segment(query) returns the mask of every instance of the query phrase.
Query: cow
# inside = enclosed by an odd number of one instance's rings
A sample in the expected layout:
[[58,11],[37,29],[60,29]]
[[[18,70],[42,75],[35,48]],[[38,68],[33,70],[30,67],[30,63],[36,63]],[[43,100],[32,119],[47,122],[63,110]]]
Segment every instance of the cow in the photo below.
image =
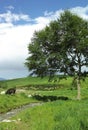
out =
[[11,95],[16,93],[16,88],[10,88],[4,93],[7,94]]

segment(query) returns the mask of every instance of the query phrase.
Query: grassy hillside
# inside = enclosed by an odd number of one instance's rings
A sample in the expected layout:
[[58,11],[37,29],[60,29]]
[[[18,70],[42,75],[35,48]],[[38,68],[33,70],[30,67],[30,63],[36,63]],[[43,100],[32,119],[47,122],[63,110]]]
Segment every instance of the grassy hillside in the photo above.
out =
[[[88,130],[88,108],[87,110],[88,104],[88,100],[86,100],[84,101],[79,102],[75,101],[58,101],[50,103],[45,104],[39,107],[35,107],[35,108],[29,110],[29,109],[19,114],[16,118],[16,119],[19,118],[21,119],[20,123],[25,124],[23,125],[27,124],[27,129],[30,130]],[[16,127],[17,129],[17,126]]]
[[[37,77],[25,77],[25,78],[11,79],[13,80],[0,81],[0,91],[3,89],[7,89],[13,87],[19,88],[30,89],[36,89],[37,91],[37,89],[41,90],[39,89],[43,90],[46,89],[44,90],[59,88],[66,88],[71,89],[73,87],[72,84],[72,79],[71,77],[67,77],[67,81],[66,79],[61,80],[57,82],[53,82],[55,81],[53,80],[50,82],[48,82],[49,77],[48,79],[48,77],[43,78]],[[81,84],[81,88],[85,88],[88,87],[87,85],[88,83],[88,79],[87,77],[84,83],[82,80]]]
[[[25,78],[11,79],[13,80],[0,81],[1,87],[3,88],[8,87],[6,88],[15,87],[19,88],[23,87],[27,87],[29,84],[29,86],[34,85],[52,85],[50,86],[55,85],[59,85],[61,88],[61,86],[64,87],[70,87],[72,82],[72,78],[68,77],[67,76],[67,80],[65,79],[59,81],[61,82],[54,82],[54,79],[52,82],[48,82],[48,77],[43,78],[37,77],[25,77]],[[86,87],[86,85],[88,80],[86,79],[87,80],[83,83],[82,81],[82,85]]]
[[88,99],[84,100],[78,101],[73,100],[63,101],[59,101],[51,102],[46,103],[41,106],[34,107],[21,112],[15,117],[10,120],[15,120],[15,122],[4,122],[0,124],[1,130],[7,130],[5,129],[12,130],[20,130],[18,129],[25,130],[88,130]]
[[[69,76],[67,80],[64,79],[59,82],[56,83],[52,82],[48,82],[48,78],[47,77],[43,79],[35,77],[26,77],[28,78],[24,78],[9,80],[2,83],[4,87],[0,88],[0,91],[5,90],[6,90],[11,87],[15,87],[19,90],[26,90],[21,92],[20,93],[18,92],[14,95],[0,95],[0,111],[1,113],[20,106],[24,104],[27,104],[33,102],[40,102],[31,97],[30,99],[28,96],[30,94],[37,94],[49,96],[65,96],[69,98],[69,100],[63,101],[64,100],[59,100],[51,102],[50,101],[45,103],[41,106],[36,106],[32,108],[28,109],[25,110],[21,112],[15,117],[11,118],[11,120],[15,119],[15,123],[14,121],[10,122],[1,122],[0,125],[0,130],[7,130],[5,129],[12,130],[20,130],[18,129],[25,130],[88,130],[88,78],[84,81],[86,82],[81,82],[81,98],[83,98],[79,101],[75,100],[76,99],[77,91],[76,89],[71,90],[72,84],[71,86],[72,80]],[[52,89],[56,86],[58,88],[54,89]],[[4,86],[7,85],[7,87]]]

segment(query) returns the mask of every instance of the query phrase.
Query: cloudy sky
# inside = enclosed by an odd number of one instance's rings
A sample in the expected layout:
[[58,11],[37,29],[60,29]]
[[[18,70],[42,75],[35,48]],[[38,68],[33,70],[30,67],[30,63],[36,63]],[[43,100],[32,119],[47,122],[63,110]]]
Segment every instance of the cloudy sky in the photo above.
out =
[[68,9],[73,12],[77,14],[81,17],[88,20],[88,0],[36,0],[38,1],[32,0],[0,0],[0,77],[2,77],[8,79],[18,78],[28,76],[29,73],[27,69],[24,65],[25,60],[28,56],[28,50],[27,48],[32,36],[33,36],[33,32],[36,30],[39,30],[45,27],[50,21],[58,18],[61,12],[62,12],[66,9]]

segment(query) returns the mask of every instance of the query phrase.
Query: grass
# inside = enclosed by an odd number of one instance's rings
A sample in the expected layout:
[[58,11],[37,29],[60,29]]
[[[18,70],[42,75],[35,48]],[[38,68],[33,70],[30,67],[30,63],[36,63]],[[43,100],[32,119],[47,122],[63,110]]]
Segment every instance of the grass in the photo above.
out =
[[36,87],[37,85],[37,87],[41,86],[45,87],[43,86],[50,86],[54,87],[54,85],[57,85],[59,87],[64,86],[64,84],[65,82],[66,85],[65,86],[67,86],[67,88],[72,81],[72,80],[73,79],[68,77],[68,80],[63,79],[63,80],[60,81],[62,82],[57,82],[51,81],[53,82],[48,82],[48,77],[43,78],[37,77],[24,77],[26,78],[21,78],[9,80],[1,82],[1,84],[2,88],[6,88],[15,87],[20,88],[25,87],[29,87],[30,89],[30,86]]
[[19,93],[21,94],[11,95],[0,95],[0,113],[4,113],[13,109],[21,106],[25,104],[28,104],[33,102],[37,102],[35,99],[31,98],[28,97],[27,94],[23,93]]
[[[81,82],[81,98],[83,98],[79,101],[75,100],[77,94],[77,90],[75,89],[71,90],[71,88],[72,78],[68,77],[68,80],[62,79],[59,83],[47,82],[48,78],[47,77],[43,79],[39,78],[32,77],[28,77],[26,78],[17,79],[13,80],[9,80],[3,83],[5,84],[3,85],[7,84],[7,88],[3,87],[0,90],[0,91],[5,90],[8,88],[16,86],[18,88],[26,89],[26,93],[17,93],[14,95],[0,95],[0,112],[5,112],[11,109],[21,106],[21,105],[33,102],[36,102],[36,100],[32,98],[28,98],[27,94],[35,94],[33,93],[44,95],[62,96],[66,96],[71,100],[63,101],[61,100],[50,102],[45,103],[41,106],[36,106],[32,108],[28,109],[25,110],[21,112],[16,116],[12,118],[11,119],[11,120],[15,119],[17,121],[13,122],[7,122],[9,123],[4,122],[0,123],[0,130],[20,130],[18,129],[25,130],[88,130],[88,86],[88,78],[84,81],[86,82]],[[57,85],[59,86],[55,89],[49,89],[55,86],[53,85]]]
[[[56,87],[61,88],[61,87],[66,88],[71,88],[72,86],[72,78],[71,77],[67,77],[67,80],[65,79],[60,80],[60,82],[54,82],[54,80],[51,81],[53,82],[48,82],[48,77],[43,78],[37,77],[30,77],[32,76],[29,77],[21,78],[9,80],[3,81],[0,82],[0,88],[4,88],[4,89],[13,87],[20,88],[30,88],[28,89],[32,88],[33,88],[33,89],[38,87],[38,89],[43,89],[44,91],[44,87],[52,87],[52,89]],[[88,81],[88,77],[85,81],[84,83],[83,80],[81,86],[85,88],[86,86],[87,88]],[[57,78],[58,80],[58,77]]]
[[[0,95],[0,113],[2,113],[10,110],[21,106],[21,105],[28,104],[32,102],[38,102],[33,98],[32,97],[30,98],[27,96],[31,94],[31,95],[38,94],[49,96],[65,96],[69,98],[70,99],[76,99],[77,91],[78,90],[72,90],[67,88],[63,89],[64,88],[58,88],[60,89],[52,90],[45,91],[41,90],[26,90],[25,92],[17,93],[14,95]],[[84,99],[88,98],[88,88],[82,88],[81,91],[81,98]]]
[[20,130],[18,129],[25,130],[88,130],[88,98],[87,100],[75,101],[71,100],[65,101],[58,101],[46,103],[41,106],[38,106],[33,108],[27,109],[24,111],[23,111],[20,113],[15,117],[13,118],[16,120],[20,119],[20,121],[8,123],[1,123],[1,130],[7,130],[5,129],[14,130]]

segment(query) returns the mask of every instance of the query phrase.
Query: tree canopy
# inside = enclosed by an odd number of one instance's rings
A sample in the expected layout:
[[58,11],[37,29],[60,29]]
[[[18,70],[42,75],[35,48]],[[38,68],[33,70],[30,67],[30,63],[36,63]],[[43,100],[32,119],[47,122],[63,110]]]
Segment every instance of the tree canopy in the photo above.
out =
[[81,78],[86,77],[88,73],[88,30],[88,22],[75,14],[72,13],[68,11],[64,11],[57,20],[53,21],[47,26],[43,29],[39,31],[34,33],[33,37],[31,40],[31,44],[30,42],[28,47],[29,53],[29,55],[27,59],[26,58],[26,63],[25,63],[29,70],[32,70],[32,74],[35,74],[39,76],[43,77],[47,75],[53,78],[56,73],[63,73],[64,75],[68,75],[72,76],[77,80],[78,92],[78,98],[80,98],[80,82]]

